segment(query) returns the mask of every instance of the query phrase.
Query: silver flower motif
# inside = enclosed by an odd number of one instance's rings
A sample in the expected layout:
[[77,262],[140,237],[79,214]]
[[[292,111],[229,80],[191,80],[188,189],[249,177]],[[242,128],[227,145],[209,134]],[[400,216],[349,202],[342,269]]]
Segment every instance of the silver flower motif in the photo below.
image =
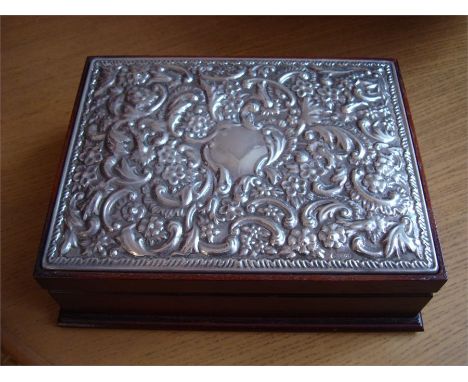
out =
[[89,166],[79,165],[81,166],[77,166],[75,172],[73,176],[73,180],[76,182],[79,182],[80,186],[87,187],[96,182],[98,178],[97,171],[97,166]]
[[136,85],[142,85],[148,81],[150,77],[150,75],[144,67],[136,65],[133,65],[129,67],[123,67],[120,71],[117,77],[117,83],[121,85],[127,85],[125,84]]
[[306,181],[295,175],[290,175],[287,180],[284,180],[281,184],[282,187],[288,196],[291,197],[301,196],[306,194],[306,188],[307,184]]
[[125,97],[126,101],[136,109],[141,110],[150,106],[155,100],[157,96],[154,92],[147,88],[139,86],[132,86],[126,93]]
[[298,125],[299,121],[299,116],[297,115],[292,115],[290,114],[287,118],[286,120],[285,127],[288,126],[292,127],[296,127]]
[[398,169],[398,163],[397,156],[391,153],[391,154],[378,153],[374,161],[374,165],[377,171],[384,176],[392,176]]
[[372,173],[374,174],[369,174],[364,177],[363,183],[371,192],[376,193],[384,193],[387,187],[387,183],[384,177],[381,175],[377,173]]
[[243,226],[241,229],[241,233],[240,237],[241,245],[240,254],[245,256],[246,255],[256,256],[266,254],[273,254],[275,250],[271,247],[268,243],[269,232],[265,229],[258,226],[255,225],[251,226]]
[[296,175],[290,175],[287,179],[281,182],[281,186],[286,193],[288,201],[296,208],[299,208],[300,206],[305,200],[307,192],[307,181],[303,179]]
[[281,220],[284,216],[284,212],[280,209],[279,208],[272,205],[267,205],[258,209],[258,212],[270,218],[275,221],[280,222]]
[[387,107],[383,107],[381,108],[374,108],[366,110],[364,114],[364,117],[369,119],[375,121],[383,119],[392,115],[391,110]]
[[306,179],[317,179],[319,175],[321,172],[317,169],[315,165],[311,163],[303,163],[299,165],[299,173],[301,178]]
[[345,78],[339,81],[338,82],[338,86],[342,88],[344,88],[344,92],[345,94],[350,96],[351,97],[352,92],[354,89],[356,85],[356,78],[355,80],[352,76],[351,78]]
[[[297,151],[293,153],[294,157],[294,161],[291,163],[287,163],[285,166],[289,174],[299,175],[299,177],[305,180],[316,180],[320,175],[324,174],[323,163],[324,162],[317,151],[309,150],[314,153],[311,155],[304,151]],[[316,141],[311,145],[315,145]],[[313,155],[314,159],[310,159]]]
[[325,87],[318,88],[314,97],[317,100],[326,107],[330,111],[334,109],[337,104],[344,104],[347,100],[345,95],[343,94],[343,90],[332,86],[323,86]]
[[254,186],[252,190],[252,195],[255,197],[260,197],[264,196],[271,197],[278,197],[284,194],[284,191],[278,187],[272,186],[272,185],[260,180],[258,180],[254,182]]
[[340,248],[346,243],[347,239],[346,235],[346,231],[344,227],[333,222],[332,224],[324,226],[319,233],[318,236],[323,245],[328,248]]
[[388,107],[382,107],[380,108],[374,108],[366,110],[362,115],[358,123],[360,127],[361,126],[367,129],[380,132],[392,136],[396,135],[396,126],[392,117],[392,113]]
[[164,171],[162,175],[163,179],[164,179],[170,183],[170,185],[175,186],[179,185],[179,184],[186,176],[186,170],[184,166],[179,164],[175,165],[172,165],[166,168]]
[[287,243],[291,250],[299,254],[304,255],[312,255],[320,258],[324,258],[324,252],[320,247],[318,243],[317,237],[310,227],[301,229],[293,229],[288,237]]
[[293,108],[293,107],[288,110],[288,112],[287,117],[286,117],[279,122],[279,126],[283,128],[287,128],[288,127],[292,128],[296,128],[298,125],[300,121],[300,117],[301,111],[297,108]]
[[91,243],[91,245],[92,253],[102,257],[107,257],[111,252],[111,247],[116,245],[115,244],[115,243],[105,232],[101,231],[98,235]]
[[389,175],[393,172],[393,168],[392,163],[389,157],[379,154],[375,160],[374,163],[375,167],[378,171],[378,172],[382,174]]
[[208,113],[205,109],[200,107],[195,109],[192,113],[187,113],[186,120],[187,118],[187,134],[192,138],[202,138],[208,135],[209,131],[214,127],[215,123],[211,118]]
[[138,226],[138,231],[143,235],[145,239],[147,239],[150,245],[154,245],[158,242],[165,240],[169,236],[164,226],[164,221],[160,218],[156,216],[151,216],[150,218],[146,218],[141,220],[140,224]]
[[298,78],[295,83],[291,88],[296,93],[298,97],[302,98],[313,95],[314,91],[318,86],[316,82],[316,74],[310,75],[308,73],[304,73],[303,75]]
[[226,220],[230,221],[235,219],[235,218],[243,215],[244,214],[244,210],[243,209],[240,205],[240,203],[233,201],[229,199],[223,199],[219,208],[219,214],[223,216]]
[[319,176],[324,174],[326,172],[326,168],[332,167],[334,162],[331,157],[329,147],[321,141],[315,141],[308,144],[306,148],[307,152],[309,153],[313,160],[309,162],[317,171],[317,173]]
[[102,161],[103,157],[99,147],[97,146],[90,146],[92,147],[88,147],[79,155],[79,159],[87,165],[87,166],[98,163]]
[[262,111],[262,115],[265,117],[275,117],[281,114],[282,108],[281,101],[282,100],[276,99],[271,106],[270,106],[266,108]]
[[242,87],[238,81],[229,81],[225,88],[225,93],[228,95],[221,102],[221,108],[224,118],[234,121],[239,121],[239,111],[243,103],[243,98],[245,94],[242,91]]
[[127,203],[121,208],[121,212],[123,219],[129,222],[133,222],[137,221],[142,218],[145,212],[145,208],[140,204],[133,200],[132,200]]
[[385,231],[389,224],[384,217],[374,214],[372,214],[366,222],[364,227],[364,231],[366,231],[367,235],[373,243],[376,243],[378,239]]
[[172,165],[175,164],[180,161],[181,157],[180,153],[178,152],[176,147],[175,146],[176,141],[173,141],[163,146],[158,152],[158,159],[161,165],[166,166]]
[[201,238],[206,238],[209,243],[214,243],[216,237],[220,234],[221,230],[218,228],[214,222],[204,222],[206,223],[200,225],[200,234]]

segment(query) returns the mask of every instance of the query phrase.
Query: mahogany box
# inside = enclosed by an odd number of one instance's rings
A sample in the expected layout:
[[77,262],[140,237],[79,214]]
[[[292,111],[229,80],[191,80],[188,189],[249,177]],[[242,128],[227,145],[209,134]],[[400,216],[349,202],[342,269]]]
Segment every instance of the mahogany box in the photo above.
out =
[[65,152],[35,269],[35,278],[60,305],[59,326],[215,329],[312,330],[424,330],[420,311],[447,279],[407,103],[396,60],[384,59],[341,59],[94,57],[87,60],[70,126]]

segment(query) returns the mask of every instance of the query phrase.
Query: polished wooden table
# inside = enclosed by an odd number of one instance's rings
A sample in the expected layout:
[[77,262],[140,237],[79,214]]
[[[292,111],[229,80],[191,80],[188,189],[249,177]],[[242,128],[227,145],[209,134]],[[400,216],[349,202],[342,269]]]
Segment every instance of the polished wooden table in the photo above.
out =
[[[2,287],[2,349],[17,362],[24,364],[407,364],[468,364],[467,241],[467,25],[466,18],[283,18],[261,17],[248,18],[70,17],[15,17],[2,19],[2,239],[1,243]],[[399,60],[411,107],[450,281],[423,311],[426,333],[269,333],[74,329],[56,327],[57,305],[33,280],[32,271],[54,179],[84,61],[87,55],[274,56],[295,57],[395,57]]]

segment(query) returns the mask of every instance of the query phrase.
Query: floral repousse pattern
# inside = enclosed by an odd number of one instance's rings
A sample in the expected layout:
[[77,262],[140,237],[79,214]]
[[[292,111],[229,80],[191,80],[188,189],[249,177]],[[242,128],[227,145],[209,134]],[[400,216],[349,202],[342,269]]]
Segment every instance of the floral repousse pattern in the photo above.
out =
[[[78,113],[61,188],[48,240],[44,266],[52,268],[199,270],[318,272],[431,272],[438,269],[425,205],[393,62],[381,60],[232,60],[99,58],[91,60],[81,108]],[[255,147],[230,147],[229,139],[237,134],[244,137],[245,142],[255,141]],[[220,149],[226,154],[227,161],[220,161]]]

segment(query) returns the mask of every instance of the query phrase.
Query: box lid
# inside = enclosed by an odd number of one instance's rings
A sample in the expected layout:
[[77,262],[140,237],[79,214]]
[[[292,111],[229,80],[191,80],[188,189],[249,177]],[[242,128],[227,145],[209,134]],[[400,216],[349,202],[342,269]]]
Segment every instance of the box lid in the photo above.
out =
[[395,63],[389,60],[244,59],[157,58],[102,57],[89,60],[71,132],[62,174],[46,237],[41,263],[43,268],[53,270],[268,273],[423,273],[432,274],[439,270],[439,262]]

